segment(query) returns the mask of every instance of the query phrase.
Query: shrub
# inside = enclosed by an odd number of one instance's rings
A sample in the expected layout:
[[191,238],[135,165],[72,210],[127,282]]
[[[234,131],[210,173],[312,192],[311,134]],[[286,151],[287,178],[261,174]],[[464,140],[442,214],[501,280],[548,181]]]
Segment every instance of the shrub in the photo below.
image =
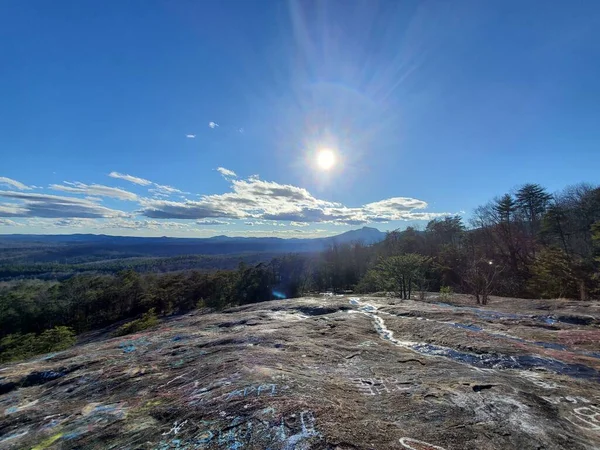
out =
[[115,333],[115,336],[121,336],[134,333],[156,326],[159,322],[155,312],[155,308],[151,308],[148,312],[144,313],[141,318],[127,323],[118,328]]
[[34,333],[20,334],[22,333],[9,334],[0,340],[0,362],[5,362],[23,359],[39,354],[59,351],[64,350],[74,345],[76,341],[75,333],[71,328],[64,326],[59,326],[43,331],[39,336]]
[[449,286],[442,286],[440,289],[440,294],[439,296],[441,300],[447,300],[451,299],[453,292],[452,288]]

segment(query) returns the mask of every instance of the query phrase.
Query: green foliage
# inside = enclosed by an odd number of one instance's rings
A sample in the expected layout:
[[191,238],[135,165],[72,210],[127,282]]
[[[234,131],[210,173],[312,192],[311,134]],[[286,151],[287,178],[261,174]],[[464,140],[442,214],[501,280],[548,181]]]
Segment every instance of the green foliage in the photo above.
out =
[[144,313],[141,318],[127,323],[118,328],[116,332],[115,331],[115,336],[121,336],[134,333],[148,329],[158,325],[159,321],[154,308],[151,308],[148,312]]
[[37,335],[34,333],[20,334],[22,333],[9,334],[0,340],[0,362],[5,362],[23,359],[40,354],[59,351],[66,349],[74,345],[76,341],[75,335],[72,329],[64,326],[58,326],[51,329],[44,330],[41,334]]
[[451,299],[453,294],[453,289],[449,286],[442,286],[440,289],[439,298],[444,301]]
[[364,275],[356,286],[354,290],[357,293],[372,293],[377,292],[383,289],[384,283],[382,279],[382,274],[379,270],[371,269]]
[[543,298],[560,298],[577,296],[577,279],[573,265],[567,254],[562,250],[555,248],[544,248],[537,256],[531,267],[532,276],[529,282],[529,288],[538,295]]
[[380,262],[375,269],[379,273],[380,287],[386,290],[396,292],[402,299],[410,299],[413,287],[418,286],[424,282],[424,275],[430,259],[422,255],[414,253],[409,253],[401,255],[388,257]]

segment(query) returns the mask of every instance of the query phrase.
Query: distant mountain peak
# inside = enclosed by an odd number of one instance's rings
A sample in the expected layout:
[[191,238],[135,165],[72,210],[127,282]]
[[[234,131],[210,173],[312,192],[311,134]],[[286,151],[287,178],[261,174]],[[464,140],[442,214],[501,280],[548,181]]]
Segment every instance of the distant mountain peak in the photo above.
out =
[[354,230],[350,230],[346,232],[339,235],[334,236],[328,239],[333,240],[338,243],[361,242],[365,244],[371,244],[376,243],[381,241],[386,237],[386,233],[381,231],[376,228],[372,227],[363,226],[362,228]]

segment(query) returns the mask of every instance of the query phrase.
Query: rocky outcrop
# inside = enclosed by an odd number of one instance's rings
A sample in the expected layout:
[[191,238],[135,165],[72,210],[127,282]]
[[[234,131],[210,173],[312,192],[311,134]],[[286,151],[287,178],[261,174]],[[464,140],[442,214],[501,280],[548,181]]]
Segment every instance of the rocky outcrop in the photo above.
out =
[[0,367],[0,449],[69,449],[367,449],[600,449],[600,304],[494,299],[486,307],[476,308],[458,300],[450,303],[404,301],[363,297],[327,297],[267,302],[209,314],[194,313],[166,320],[155,330],[122,338],[95,336],[93,340],[63,352]]

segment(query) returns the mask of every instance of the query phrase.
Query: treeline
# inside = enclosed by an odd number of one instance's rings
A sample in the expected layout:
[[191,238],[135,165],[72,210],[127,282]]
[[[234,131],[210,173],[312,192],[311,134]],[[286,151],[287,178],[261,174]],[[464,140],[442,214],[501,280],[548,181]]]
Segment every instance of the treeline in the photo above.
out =
[[353,289],[364,292],[379,290],[392,290],[407,298],[413,289],[438,291],[441,287],[449,287],[458,292],[472,294],[478,303],[485,303],[490,294],[530,298],[572,298],[584,300],[600,295],[600,187],[585,184],[569,187],[552,196],[538,184],[527,184],[475,209],[468,229],[460,216],[431,220],[423,231],[413,228],[389,233],[384,241],[371,247],[356,245],[331,247],[322,255],[317,286],[322,289],[328,286],[336,290]]
[[296,297],[305,291],[304,278],[306,258],[293,255],[285,255],[266,264],[248,265],[241,262],[237,270],[205,272],[195,271],[161,274],[141,274],[132,270],[121,271],[117,275],[85,274],[73,276],[61,282],[34,280],[13,282],[0,289],[0,337],[16,333],[38,333],[57,326],[68,326],[77,333],[98,328],[126,319],[135,317],[151,309],[162,315],[187,312],[199,306],[219,309],[228,306],[264,301],[270,299]]
[[145,257],[123,258],[81,263],[70,263],[50,262],[40,263],[10,262],[0,263],[0,281],[6,281],[16,279],[36,278],[50,280],[64,280],[76,274],[87,273],[94,273],[115,274],[124,270],[134,270],[141,273],[162,273],[187,270],[229,270],[236,269],[240,262],[251,264],[270,261],[275,255],[271,253],[252,253],[254,254],[230,255],[185,255],[173,257]]

